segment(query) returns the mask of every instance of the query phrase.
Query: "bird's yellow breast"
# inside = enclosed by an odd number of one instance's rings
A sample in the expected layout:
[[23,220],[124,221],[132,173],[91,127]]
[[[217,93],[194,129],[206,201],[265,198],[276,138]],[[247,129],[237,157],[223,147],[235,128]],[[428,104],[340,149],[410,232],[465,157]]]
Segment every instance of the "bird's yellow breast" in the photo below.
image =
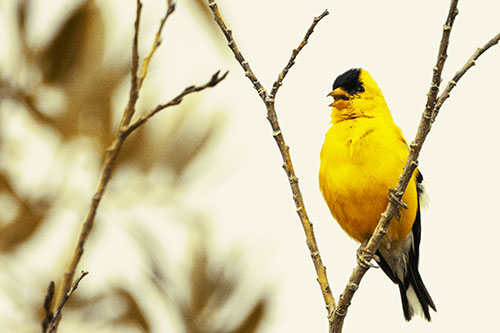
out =
[[[408,150],[400,130],[390,119],[381,119],[369,117],[361,117],[353,119],[346,119],[334,123],[327,133],[321,153],[321,165],[319,175],[320,188],[333,216],[344,230],[358,242],[363,242],[370,237],[388,203],[388,189],[396,187],[400,174],[404,167],[408,154]],[[403,201],[408,205],[408,209],[402,209],[399,218],[392,221],[388,232],[383,241],[387,247],[400,242],[409,234],[416,216],[418,205],[415,179],[414,175],[403,197]]]

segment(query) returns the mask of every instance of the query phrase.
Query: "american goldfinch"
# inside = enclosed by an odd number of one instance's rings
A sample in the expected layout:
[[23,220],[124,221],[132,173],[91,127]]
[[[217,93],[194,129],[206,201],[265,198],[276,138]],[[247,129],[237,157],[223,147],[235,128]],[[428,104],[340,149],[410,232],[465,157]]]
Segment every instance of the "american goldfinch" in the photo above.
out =
[[[322,194],[333,216],[345,232],[356,241],[362,243],[367,242],[376,228],[381,215],[387,206],[389,188],[395,188],[408,156],[408,147],[400,129],[394,122],[384,97],[377,84],[365,69],[352,69],[337,77],[333,85],[333,90],[328,96],[333,96],[331,126],[326,134],[320,157],[319,183]],[[391,222],[389,229],[376,253],[379,265],[387,276],[399,287],[405,320],[409,321],[417,313],[427,320],[431,320],[429,309],[437,310],[423,282],[418,269],[421,232],[420,211],[420,196],[423,191],[422,176],[416,169],[402,198],[407,208],[401,208],[399,213]]]

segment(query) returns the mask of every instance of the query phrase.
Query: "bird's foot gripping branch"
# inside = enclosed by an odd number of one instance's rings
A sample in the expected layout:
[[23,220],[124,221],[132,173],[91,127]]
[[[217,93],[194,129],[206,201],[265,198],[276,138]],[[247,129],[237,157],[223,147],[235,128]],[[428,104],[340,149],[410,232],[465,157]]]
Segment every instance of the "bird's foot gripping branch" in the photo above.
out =
[[[426,104],[415,140],[408,147],[399,130],[393,123],[384,129],[398,140],[388,140],[397,146],[402,155],[395,170],[404,170],[401,174],[392,174],[391,179],[379,193],[383,193],[378,209],[372,211],[377,213],[370,221],[366,232],[359,235],[353,235],[362,245],[359,251],[360,259],[337,303],[333,297],[311,224],[306,211],[298,180],[294,170],[288,146],[285,142],[282,130],[278,122],[274,102],[278,91],[286,75],[295,62],[295,58],[304,47],[318,22],[327,15],[328,11],[315,18],[299,46],[294,50],[288,63],[280,73],[269,94],[257,78],[236,43],[233,34],[224,21],[215,0],[208,0],[208,4],[233,54],[267,108],[267,118],[271,126],[273,135],[283,159],[283,167],[286,173],[298,214],[306,236],[306,242],[316,271],[317,277],[327,310],[330,332],[341,332],[348,307],[366,271],[371,267],[370,262],[373,258],[377,258],[381,268],[400,287],[405,318],[410,319],[415,310],[409,304],[422,307],[426,318],[430,320],[429,308],[435,309],[434,303],[427,292],[417,271],[418,251],[409,249],[407,240],[410,232],[414,240],[420,237],[419,201],[418,197],[421,175],[416,169],[419,152],[435,118],[445,100],[458,81],[480,55],[498,42],[500,34],[491,39],[487,44],[477,50],[470,59],[448,83],[442,94],[438,96],[441,75],[446,58],[449,39],[454,20],[458,13],[457,6],[458,0],[451,0],[448,16],[444,26],[436,65],[434,66],[432,80]],[[368,80],[376,85],[369,75],[358,69],[338,78],[339,82],[330,95],[334,97],[333,108],[341,108],[349,103],[349,96],[370,93],[362,83]],[[393,261],[398,262],[398,258],[391,256],[389,243],[382,241],[388,233],[400,237],[395,240],[405,243],[403,247],[409,262],[409,267],[413,272],[413,280],[405,280],[406,276],[399,276],[403,267],[393,265]],[[406,220],[400,233],[391,231],[389,227],[394,217]],[[410,285],[418,289],[417,300],[404,300]],[[338,123],[354,120],[360,116],[355,114],[338,114]],[[373,135],[374,130],[368,128],[360,135],[368,138]],[[382,94],[371,91],[372,97],[383,98]],[[373,114],[360,114],[367,119],[373,118]],[[371,110],[367,105],[360,105],[360,109]],[[387,196],[388,189],[395,186],[395,190]],[[360,98],[361,103],[367,103],[367,99]],[[342,225],[342,218],[336,218]],[[344,230],[350,227],[346,223]],[[323,192],[331,190],[325,188]]]

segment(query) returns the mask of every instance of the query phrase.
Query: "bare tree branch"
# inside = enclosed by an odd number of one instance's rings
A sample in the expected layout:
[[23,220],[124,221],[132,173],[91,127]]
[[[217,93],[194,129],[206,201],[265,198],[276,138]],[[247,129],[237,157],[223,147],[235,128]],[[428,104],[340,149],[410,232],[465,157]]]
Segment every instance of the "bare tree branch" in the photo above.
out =
[[[227,74],[226,72],[222,77],[218,77],[219,72],[213,75],[210,81],[202,86],[192,86],[185,88],[183,92],[177,96],[171,101],[165,104],[160,105],[153,110],[130,125],[130,122],[135,112],[135,108],[143,82],[147,74],[147,70],[152,56],[159,45],[159,40],[162,29],[168,16],[173,13],[175,6],[173,2],[169,0],[165,15],[161,22],[156,38],[148,55],[144,60],[141,76],[137,77],[139,57],[138,48],[138,39],[140,20],[142,5],[141,1],[137,0],[137,7],[134,28],[134,35],[132,49],[131,84],[128,103],[123,114],[116,138],[106,152],[104,164],[96,191],[92,198],[91,205],[83,222],[78,241],[71,261],[68,269],[64,276],[60,293],[53,303],[58,305],[57,308],[60,313],[67,299],[65,295],[71,294],[77,288],[71,289],[76,285],[72,283],[75,271],[80,261],[84,251],[84,247],[94,224],[95,216],[103,195],[111,178],[113,169],[118,155],[127,137],[136,129],[142,125],[156,113],[168,107],[176,105],[182,102],[183,97],[191,93],[197,92],[209,87],[213,87],[225,78]],[[59,319],[57,319],[54,326],[49,332],[56,332]]]
[[438,53],[438,57],[436,65],[433,69],[433,75],[431,84],[430,89],[427,95],[427,101],[425,111],[429,115],[436,102],[436,99],[439,91],[439,87],[442,80],[441,76],[444,65],[447,58],[447,50],[452,27],[456,17],[458,14],[457,4],[458,6],[458,0],[451,0],[450,6],[447,18],[443,28],[442,36]]
[[[366,245],[361,245],[359,253],[363,255],[366,262],[370,262],[378,248],[382,239],[387,232],[392,219],[400,208],[398,201],[402,202],[402,197],[417,165],[418,156],[427,135],[431,128],[431,116],[436,100],[441,80],[441,75],[447,56],[447,50],[449,42],[449,38],[455,17],[458,14],[457,5],[458,0],[451,0],[448,16],[444,26],[436,65],[433,69],[433,75],[427,101],[415,139],[410,146],[410,152],[405,166],[395,190],[389,191],[389,202],[386,209],[382,214],[378,224],[373,234]],[[364,275],[370,267],[358,261],[340,298],[330,326],[330,332],[338,333],[342,332],[343,322],[352,299]]]
[[276,96],[277,92],[281,86],[283,81],[285,77],[288,73],[290,69],[295,63],[296,58],[299,53],[308,42],[309,37],[314,31],[314,29],[319,21],[329,14],[328,10],[326,10],[317,17],[314,18],[313,22],[306,33],[302,41],[297,48],[292,51],[292,54],[287,64],[280,73],[277,80],[276,80],[270,93],[270,97],[272,98]]
[[[46,319],[43,324],[44,332],[51,333],[55,332],[57,329],[57,325],[62,315],[62,310],[64,306],[76,289],[77,289],[80,282],[89,272],[83,271],[82,270],[80,275],[75,281],[67,293],[65,293],[59,305],[54,313],[50,312],[49,309],[48,304],[51,300],[54,293],[54,283],[52,282],[50,283],[47,296],[45,302],[44,307],[46,311]],[[47,319],[47,324],[45,323]]]
[[150,62],[155,52],[162,42],[161,37],[163,28],[169,16],[174,12],[176,7],[176,3],[172,0],[167,0],[167,9],[165,15],[160,22],[159,27],[155,35],[154,41],[149,53],[144,59],[144,62],[142,68],[141,73],[138,84],[138,88],[141,89],[144,80],[147,74]]
[[138,69],[139,56],[138,51],[138,44],[140,21],[142,8],[142,4],[140,0],[137,0],[136,5],[136,17],[134,25],[134,33],[132,51],[131,81],[128,104],[125,110],[121,121],[120,128],[128,125],[133,116],[135,112],[135,107],[137,100],[139,96],[139,88],[137,75]]
[[290,68],[292,67],[298,54],[307,43],[308,39],[318,22],[329,13],[326,9],[320,16],[315,18],[299,46],[293,50],[292,56],[274,84],[270,94],[268,94],[251,69],[249,64],[240,51],[232,35],[232,31],[225,24],[215,0],[208,0],[208,4],[213,13],[215,20],[224,34],[228,42],[228,46],[232,51],[236,59],[245,72],[245,74],[252,83],[255,89],[265,104],[267,111],[267,118],[273,130],[273,136],[277,144],[283,159],[283,167],[287,175],[296,207],[296,210],[302,224],[306,237],[306,241],[316,272],[318,281],[328,312],[328,317],[331,316],[335,307],[335,302],[327,278],[326,269],[323,264],[314,234],[313,226],[308,217],[297,177],[295,174],[288,146],[285,141],[276,114],[274,100],[276,94]]
[[47,292],[46,296],[44,300],[44,306],[45,317],[43,321],[42,322],[42,332],[47,332],[49,327],[53,321],[54,315],[51,309],[51,307],[53,299],[55,292],[55,282],[51,281],[47,290]]
[[228,42],[228,45],[232,51],[236,59],[242,67],[245,72],[245,76],[251,81],[255,89],[263,101],[266,102],[267,94],[265,88],[261,84],[251,69],[249,64],[241,53],[232,36],[232,31],[228,29],[221,15],[215,0],[208,0],[208,4],[214,15],[214,19],[221,29],[225,36]]
[[[388,230],[390,222],[402,205],[402,197],[418,163],[418,157],[427,135],[430,132],[432,124],[440,108],[449,95],[449,93],[456,83],[474,63],[477,58],[493,45],[497,44],[500,38],[500,33],[491,39],[486,45],[478,49],[469,60],[448,84],[441,96],[437,97],[441,80],[441,75],[447,55],[446,54],[449,42],[449,38],[455,17],[458,13],[457,5],[459,0],[451,0],[448,17],[444,26],[436,65],[433,69],[433,76],[431,86],[428,95],[428,99],[418,129],[416,137],[410,145],[410,150],[407,162],[401,175],[396,189],[389,189],[389,202],[387,208],[382,214],[378,224],[372,236],[369,240],[367,244],[360,247],[360,253],[364,254],[364,260],[370,261]],[[330,326],[330,332],[338,333],[342,331],[343,322],[355,291],[358,289],[361,280],[369,267],[358,261],[358,264],[353,271],[349,280],[340,298]]]
[[452,79],[448,83],[446,87],[439,97],[434,107],[432,115],[432,122],[435,120],[443,103],[447,100],[450,95],[451,90],[455,87],[457,83],[462,77],[471,67],[475,65],[476,60],[485,52],[490,48],[498,43],[500,39],[500,32],[492,38],[483,46],[478,48],[464,65],[462,68],[457,71]]
[[219,77],[220,71],[215,72],[211,78],[206,84],[199,86],[190,86],[186,88],[179,94],[167,103],[161,104],[156,107],[152,110],[142,116],[134,122],[128,126],[124,132],[125,136],[129,134],[136,129],[141,126],[158,112],[166,108],[180,104],[183,100],[184,97],[192,93],[200,91],[209,88],[213,87],[227,77],[228,71]]

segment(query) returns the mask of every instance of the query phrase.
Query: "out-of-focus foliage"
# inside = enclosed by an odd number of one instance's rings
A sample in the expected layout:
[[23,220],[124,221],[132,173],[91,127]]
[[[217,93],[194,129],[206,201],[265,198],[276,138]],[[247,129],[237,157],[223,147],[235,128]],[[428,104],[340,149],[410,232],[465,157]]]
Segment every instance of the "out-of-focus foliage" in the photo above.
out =
[[[209,332],[255,332],[262,320],[266,309],[268,300],[262,296],[259,297],[251,309],[245,314],[241,314],[238,308],[234,309],[233,313],[229,313],[227,320],[222,320],[218,326],[214,325],[215,321],[212,319],[217,317],[217,313],[227,302],[235,297],[234,295],[239,283],[238,275],[231,270],[231,266],[220,263],[213,264],[208,256],[208,250],[204,248],[203,243],[196,250],[193,259],[190,274],[190,279],[189,296],[186,301],[178,306],[181,310],[181,315],[183,319],[183,323],[188,332],[198,333]],[[241,318],[239,322],[231,322],[231,318]]]
[[[150,332],[151,330],[148,317],[142,308],[137,296],[133,294],[130,290],[120,286],[110,286],[109,290],[94,296],[86,296],[81,293],[75,293],[68,302],[68,306],[66,310],[77,314],[82,322],[87,318],[92,318],[93,321],[100,321],[103,327],[109,326],[114,327],[125,327],[129,326],[137,328],[142,332]],[[113,307],[113,311],[109,311],[109,307]]]
[[[18,0],[12,15],[16,15],[16,27],[11,27],[16,36],[19,57],[12,61],[22,74],[18,77],[0,69],[0,200],[0,257],[11,265],[29,254],[32,244],[51,243],[53,234],[46,232],[60,229],[48,226],[61,212],[68,209],[67,170],[55,169],[46,177],[62,180],[50,183],[50,189],[42,183],[40,187],[22,185],[26,175],[12,167],[7,158],[20,158],[23,153],[35,153],[22,136],[7,135],[5,124],[11,123],[9,117],[23,116],[21,123],[35,133],[49,133],[55,138],[56,151],[71,151],[77,142],[88,142],[95,159],[102,159],[116,132],[116,112],[113,102],[120,88],[127,80],[130,64],[130,43],[123,38],[122,50],[110,53],[124,55],[106,59],[105,16],[97,1],[86,0],[78,2],[57,27],[44,45],[35,48],[29,40],[34,7],[31,0]],[[99,278],[91,272],[68,302],[60,328],[69,327],[70,331],[117,330],[148,332],[153,331],[158,319],[148,311],[151,294],[142,289],[152,289],[160,299],[168,315],[184,332],[257,332],[266,314],[269,301],[268,297],[258,293],[243,297],[238,291],[243,283],[239,271],[234,269],[232,261],[215,259],[206,242],[199,242],[193,248],[193,255],[183,258],[189,261],[188,272],[172,274],[177,268],[166,264],[164,258],[169,255],[160,247],[152,247],[162,235],[153,228],[144,226],[145,231],[138,236],[131,235],[146,262],[144,276],[147,287],[109,281],[106,289],[94,292],[85,288],[86,280]],[[195,110],[180,107],[171,119],[168,129],[159,134],[153,133],[148,126],[143,126],[127,139],[119,156],[114,174],[133,171],[135,177],[146,179],[153,171],[162,170],[170,181],[156,185],[167,187],[171,197],[180,196],[175,187],[182,183],[186,172],[207,149],[221,130],[220,117],[214,116],[201,124],[195,121]],[[7,297],[13,313],[23,311],[22,316],[2,315],[2,326],[19,328],[40,327],[45,316],[44,301],[49,279],[60,276],[73,250],[73,235],[66,235],[68,245],[58,250],[57,258],[44,258],[44,272],[24,265],[22,274],[16,274],[10,269],[1,270],[0,293]],[[202,15],[204,25],[212,25],[205,3],[193,0],[191,6],[196,15]],[[36,283],[18,283],[27,276],[36,276]],[[181,196],[173,201],[164,200],[163,206],[182,201]],[[171,210],[180,210],[174,215],[185,213],[174,205]],[[100,214],[113,214],[99,209],[97,224]],[[91,252],[94,245],[91,241],[86,249]],[[239,307],[232,304],[251,304],[247,307]],[[26,171],[36,166],[21,168]]]
[[[145,232],[135,232],[136,238],[147,260],[149,271],[148,275],[156,290],[165,303],[171,304],[181,325],[186,332],[195,333],[211,332],[216,333],[233,333],[256,332],[262,323],[268,308],[269,297],[255,292],[251,298],[244,299],[239,294],[242,283],[241,278],[241,273],[233,261],[223,261],[212,256],[209,247],[209,236],[198,229],[192,233],[194,246],[190,257],[188,270],[179,281],[169,275],[169,270],[165,268],[155,255],[159,246],[151,235]],[[254,303],[249,308],[245,308],[244,302]],[[179,282],[186,284],[184,288],[178,286]]]
[[[16,103],[16,109],[23,109],[29,113],[37,125],[57,134],[63,142],[69,143],[76,138],[87,137],[96,141],[97,153],[102,154],[111,141],[114,134],[112,119],[112,99],[118,86],[127,75],[128,64],[125,60],[108,64],[103,62],[104,40],[104,27],[102,14],[93,1],[83,1],[65,20],[48,43],[40,49],[35,49],[29,45],[27,36],[30,26],[27,19],[31,1],[23,0],[18,3],[17,24],[18,38],[22,56],[16,65],[27,73],[27,78],[21,82],[15,77],[10,78],[4,77],[0,83],[0,94],[3,99],[9,99]],[[46,214],[54,198],[33,198],[36,194],[23,194],[19,192],[7,169],[1,168],[0,173],[2,194],[15,199],[19,208],[16,216],[8,225],[3,225],[0,233],[1,251],[13,251],[25,241],[29,240],[45,221]],[[49,89],[55,90],[63,101],[62,106],[57,110],[40,107],[50,98],[44,93]]]
[[[64,143],[71,143],[74,139],[87,138],[92,139],[97,154],[102,157],[114,138],[117,124],[113,123],[113,108],[112,101],[118,87],[126,80],[129,73],[129,62],[126,58],[105,62],[103,58],[104,46],[104,27],[102,13],[93,1],[84,1],[71,12],[54,34],[53,38],[40,50],[32,49],[27,42],[26,31],[30,28],[26,19],[30,1],[24,0],[19,2],[17,14],[18,30],[24,56],[21,65],[33,76],[19,84],[16,79],[3,77],[0,83],[0,95],[2,99],[10,100],[16,103],[16,107],[29,113],[38,126],[44,127],[57,134]],[[160,139],[149,134],[146,126],[139,129],[127,140],[119,157],[118,168],[130,163],[146,172],[156,165],[169,169],[175,178],[180,178],[182,174],[210,142],[216,132],[220,130],[216,116],[203,127],[193,124],[193,111],[184,109],[180,111],[170,127],[170,131],[163,134]],[[3,167],[0,171],[0,179],[2,195],[6,195],[17,201],[17,216],[6,226],[5,219],[0,228],[0,240],[5,239],[0,246],[0,250],[11,251],[31,236],[44,220],[46,210],[50,208],[51,199],[43,198],[24,198],[12,182],[7,171]],[[55,89],[64,103],[59,110],[49,110],[39,107],[44,104],[46,89]],[[126,43],[123,48],[128,49]]]
[[28,198],[24,198],[16,191],[5,173],[0,173],[0,184],[1,194],[14,201],[10,205],[10,209],[15,211],[15,218],[5,219],[0,215],[2,222],[0,226],[0,252],[13,252],[19,245],[28,240],[37,232],[44,221],[47,215],[50,204],[47,198],[42,198],[34,200]]

